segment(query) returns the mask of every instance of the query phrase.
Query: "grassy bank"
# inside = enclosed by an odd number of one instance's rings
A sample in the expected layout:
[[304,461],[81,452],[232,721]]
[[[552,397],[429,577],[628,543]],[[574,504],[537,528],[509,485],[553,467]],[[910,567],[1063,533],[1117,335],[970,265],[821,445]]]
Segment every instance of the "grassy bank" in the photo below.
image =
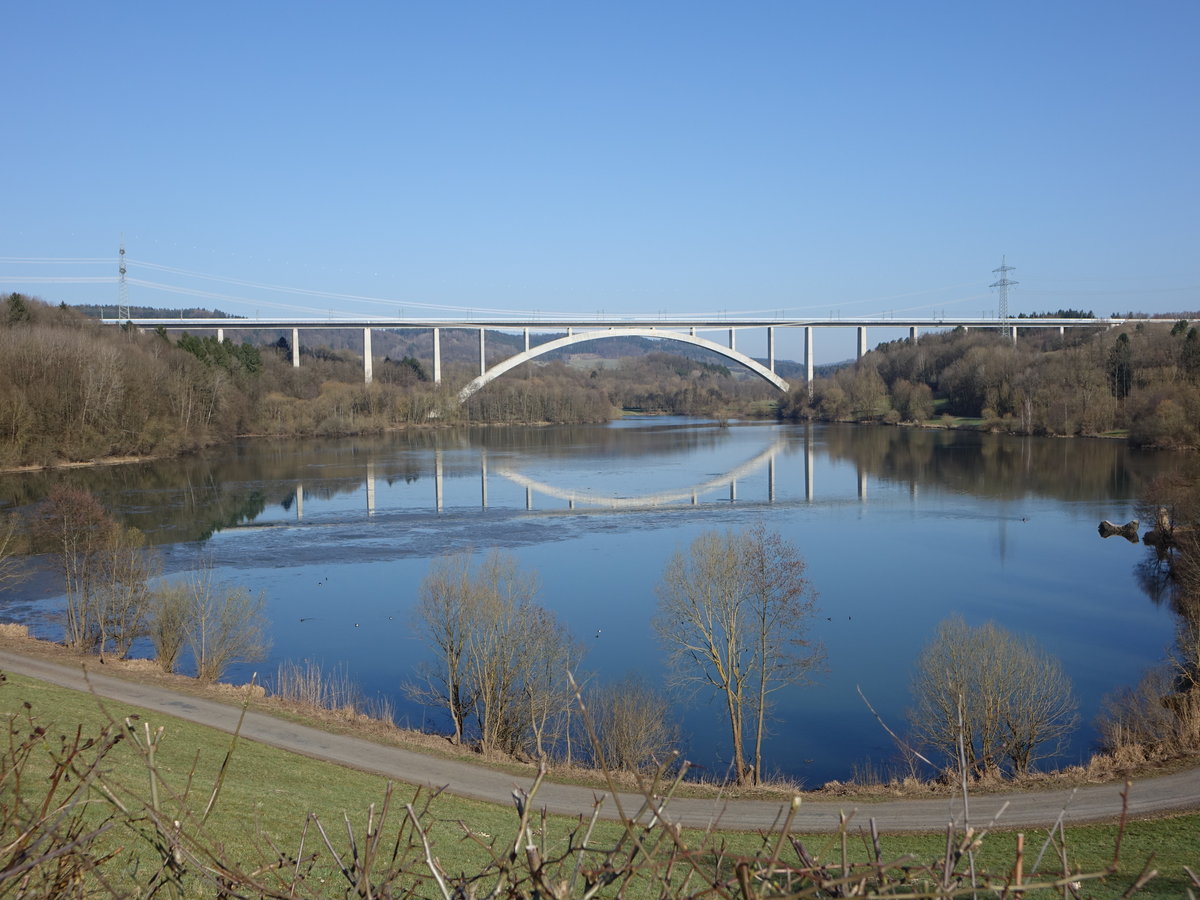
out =
[[[49,750],[62,755],[59,736],[99,735],[106,726],[123,732],[126,717],[133,716],[134,728],[105,755],[96,776],[134,814],[117,817],[110,831],[98,838],[104,850],[117,853],[103,868],[115,887],[139,884],[157,864],[144,805],[152,792],[147,762],[137,745],[164,728],[153,759],[161,780],[158,790],[163,821],[183,823],[191,851],[250,871],[280,863],[303,867],[308,894],[342,896],[347,886],[333,852],[351,859],[349,829],[361,844],[373,803],[376,826],[388,788],[382,778],[246,741],[239,742],[220,776],[233,741],[222,732],[13,675],[0,689],[0,707],[13,723],[12,733],[21,739],[42,727],[48,740],[30,758],[23,783],[15,785],[7,764],[2,794],[8,802],[14,790],[36,797],[52,767]],[[519,841],[520,823],[515,810],[396,785],[384,831],[387,853],[407,826],[414,839],[404,804],[412,801],[441,868],[448,873],[481,873],[512,847],[534,841],[543,860],[578,847],[580,820],[534,815],[529,835]],[[1115,897],[1135,879],[1151,853],[1158,873],[1145,896],[1182,896],[1189,884],[1184,867],[1199,863],[1200,814],[1130,824],[1124,836],[1119,869],[1104,885],[1089,885],[1087,893]],[[710,883],[736,877],[736,857],[762,857],[765,838],[746,834],[705,835],[684,830],[677,840],[700,852],[689,857]],[[1103,871],[1113,858],[1116,825],[1067,827],[1064,839],[1072,870]],[[846,861],[865,862],[875,857],[870,840],[858,834],[866,819],[853,822],[845,835],[794,835],[819,867]],[[889,861],[911,854],[911,866],[933,865],[946,856],[947,835],[884,835],[881,856]],[[977,870],[1005,874],[1015,867],[1016,834],[989,834],[974,855]],[[624,833],[618,824],[598,822],[589,840],[597,848],[619,846]],[[114,811],[101,789],[90,790],[86,821],[97,825]],[[419,839],[403,878],[429,878]],[[1024,867],[1027,877],[1046,834],[1026,833]],[[1042,861],[1041,872],[1062,871],[1057,838]],[[633,894],[653,894],[657,871],[637,874],[646,884]],[[201,814],[220,779],[220,792],[211,815],[201,823]],[[190,875],[187,893],[204,894],[204,879]],[[787,843],[780,859],[799,866],[795,849]],[[431,879],[417,894],[436,897],[439,890]],[[323,823],[333,849],[326,847],[315,825]],[[94,748],[78,754],[85,760]]]

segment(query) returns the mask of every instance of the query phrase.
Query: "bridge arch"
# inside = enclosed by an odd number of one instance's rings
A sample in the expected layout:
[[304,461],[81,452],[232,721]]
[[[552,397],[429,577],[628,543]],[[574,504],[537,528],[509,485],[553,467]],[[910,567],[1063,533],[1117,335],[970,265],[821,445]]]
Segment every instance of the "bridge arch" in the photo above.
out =
[[689,334],[651,328],[626,328],[609,329],[604,331],[584,331],[543,343],[515,355],[495,365],[474,379],[461,390],[458,397],[460,403],[464,402],[484,386],[510,370],[537,357],[575,344],[615,337],[646,337],[682,342],[707,349],[725,357],[748,369],[785,393],[789,390],[789,384],[775,373],[753,359],[735,350],[712,341]]

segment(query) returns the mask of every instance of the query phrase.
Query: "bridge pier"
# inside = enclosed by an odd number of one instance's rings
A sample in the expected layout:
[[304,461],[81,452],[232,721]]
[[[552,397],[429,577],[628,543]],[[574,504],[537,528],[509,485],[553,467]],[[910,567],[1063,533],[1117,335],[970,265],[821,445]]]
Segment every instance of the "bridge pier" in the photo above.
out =
[[482,508],[486,510],[488,507],[487,458],[486,449],[481,449],[480,454],[481,476],[481,502]]
[[867,326],[858,326],[857,331],[857,359],[861,359],[867,351]]
[[292,364],[294,368],[298,368],[300,365],[299,340],[299,328],[292,328]]
[[910,326],[909,337],[912,342],[916,342],[918,338],[918,326]]
[[376,509],[376,489],[374,460],[371,457],[366,462],[366,489],[367,511],[368,517],[373,517]]
[[811,425],[806,427],[806,441],[804,454],[805,466],[805,498],[808,503],[812,503],[814,499],[814,449]]
[[224,339],[224,329],[219,327],[216,330],[216,335],[218,343],[223,343]]
[[736,350],[736,334],[735,329],[731,328],[729,330],[729,340],[728,345],[730,350]]
[[364,383],[369,385],[373,382],[372,359],[371,328],[368,327],[363,329],[363,349],[364,371]]
[[432,329],[433,375],[433,379],[435,386],[440,384],[442,379],[441,364],[440,341],[440,328],[434,326]]
[[774,340],[775,336],[773,327],[768,327],[767,332],[767,346],[768,368],[771,372],[775,372],[775,344]]
[[809,399],[813,397],[814,362],[813,355],[813,326],[806,326],[804,329],[804,357],[806,376],[806,382]]
[[434,484],[435,490],[435,499],[436,511],[440,514],[443,510],[443,461],[441,449],[436,449],[434,454],[435,472]]
[[481,377],[486,371],[485,348],[485,328],[479,328],[479,354],[480,362],[479,373]]

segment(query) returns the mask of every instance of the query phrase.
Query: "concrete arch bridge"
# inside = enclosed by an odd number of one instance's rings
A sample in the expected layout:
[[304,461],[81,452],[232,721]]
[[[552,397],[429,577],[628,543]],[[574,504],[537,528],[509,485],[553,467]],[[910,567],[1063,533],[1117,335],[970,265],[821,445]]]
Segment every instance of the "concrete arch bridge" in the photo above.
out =
[[697,336],[695,327],[686,332],[680,332],[641,327],[625,327],[575,332],[571,330],[566,336],[530,346],[528,329],[525,333],[525,347],[523,351],[484,370],[458,393],[459,402],[464,402],[489,383],[512,369],[543,355],[581,343],[617,337],[639,337],[670,340],[703,348],[720,355],[744,367],[785,393],[789,390],[790,385],[773,371],[773,334],[770,340],[772,346],[768,367],[735,349],[734,331],[730,330],[730,346]]
[[[803,329],[806,384],[812,385],[814,369],[813,342],[816,329],[857,328],[858,358],[868,351],[868,328],[907,328],[910,340],[916,340],[920,329],[986,328],[1003,330],[1015,341],[1019,330],[1055,328],[1061,334],[1068,328],[1114,328],[1137,320],[1118,318],[1069,319],[1065,318],[1023,319],[925,317],[921,318],[871,317],[847,318],[769,318],[726,316],[713,318],[630,316],[614,317],[599,316],[570,319],[531,317],[493,317],[455,320],[400,317],[254,318],[103,318],[103,324],[199,332],[212,331],[222,341],[226,329],[242,331],[291,331],[292,365],[300,367],[300,331],[316,329],[362,329],[364,382],[372,383],[372,330],[429,329],[432,341],[432,372],[434,383],[442,383],[441,329],[477,330],[479,342],[479,373],[457,395],[461,403],[492,381],[512,369],[545,354],[584,342],[620,337],[644,337],[674,341],[707,349],[754,373],[782,392],[789,391],[789,383],[775,373],[775,337],[777,329]],[[486,331],[523,332],[524,350],[488,368],[486,361]],[[766,330],[766,365],[736,349],[737,332],[751,329]],[[532,346],[530,340],[531,331],[566,334]],[[699,336],[700,331],[728,333],[726,344]]]

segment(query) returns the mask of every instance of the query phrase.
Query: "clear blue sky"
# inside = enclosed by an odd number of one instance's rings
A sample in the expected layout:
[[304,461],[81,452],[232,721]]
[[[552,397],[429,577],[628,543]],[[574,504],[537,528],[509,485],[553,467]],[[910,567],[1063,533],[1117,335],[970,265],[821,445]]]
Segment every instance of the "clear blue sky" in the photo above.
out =
[[[0,291],[23,290],[52,301],[116,303],[116,250],[125,236],[133,305],[206,306],[249,315],[306,307],[318,312],[416,314],[427,305],[506,310],[632,313],[772,310],[796,315],[979,314],[998,305],[989,285],[1004,253],[1019,285],[1010,296],[1010,312],[1079,307],[1100,313],[1200,309],[1200,2],[823,2],[135,3],[7,3],[0,17],[5,73],[0,171]],[[818,338],[818,362],[852,354],[850,335],[842,342]],[[269,290],[236,281],[328,292],[330,298]],[[780,356],[800,357],[798,334],[780,345]]]

